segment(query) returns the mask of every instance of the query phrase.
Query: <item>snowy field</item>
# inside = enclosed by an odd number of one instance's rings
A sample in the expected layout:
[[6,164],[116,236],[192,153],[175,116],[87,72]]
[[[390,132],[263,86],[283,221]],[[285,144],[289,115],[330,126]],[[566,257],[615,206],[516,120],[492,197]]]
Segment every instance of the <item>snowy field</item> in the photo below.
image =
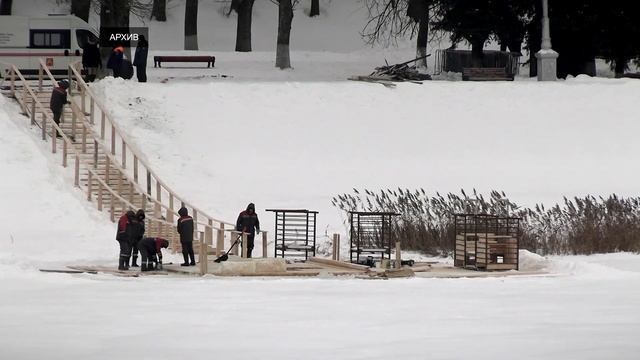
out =
[[[422,85],[400,84],[393,90],[380,85],[345,81],[346,76],[367,74],[386,58],[393,63],[413,56],[410,44],[391,50],[367,49],[357,35],[362,17],[356,1],[320,1],[324,9],[320,19],[307,19],[298,8],[292,34],[292,71],[274,70],[275,5],[258,0],[254,17],[254,54],[235,54],[228,33],[235,31],[235,19],[219,16],[220,2],[201,1],[200,33],[214,34],[209,40],[200,40],[203,52],[216,51],[216,69],[149,69],[149,83],[108,79],[92,85],[167,184],[210,214],[232,221],[249,202],[255,202],[265,230],[273,230],[272,214],[263,211],[268,206],[319,209],[319,236],[345,232],[342,215],[329,203],[332,196],[359,188],[423,187],[430,193],[476,188],[480,191],[503,190],[518,204],[561,202],[562,196],[610,194],[637,196],[637,99],[640,83],[630,80],[578,78],[547,85],[521,78],[512,83],[427,82]],[[239,359],[502,359],[638,359],[640,352],[640,255],[627,253],[543,258],[522,251],[522,270],[545,270],[549,275],[497,278],[358,280],[346,277],[310,279],[184,278],[172,276],[125,278],[103,275],[46,274],[36,270],[75,264],[115,265],[118,251],[114,225],[63,178],[73,174],[62,168],[14,104],[0,96],[0,165],[2,170],[0,224],[0,359],[195,359],[201,357]],[[152,53],[177,52],[184,1],[172,0],[167,24],[150,23]],[[13,1],[18,14],[32,15],[59,10],[55,0]],[[168,41],[164,49],[152,34]],[[201,21],[215,12],[215,21]],[[349,33],[336,41],[336,33]]]

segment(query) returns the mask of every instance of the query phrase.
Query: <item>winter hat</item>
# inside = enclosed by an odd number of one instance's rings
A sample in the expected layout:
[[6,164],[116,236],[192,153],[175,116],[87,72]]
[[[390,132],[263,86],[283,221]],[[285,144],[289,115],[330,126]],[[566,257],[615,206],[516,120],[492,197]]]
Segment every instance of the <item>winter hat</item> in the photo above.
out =
[[181,207],[178,212],[179,215],[182,216],[186,216],[188,215],[188,211],[185,207]]
[[69,87],[69,82],[65,79],[58,81],[58,86],[63,87],[61,88],[68,89]]
[[136,214],[136,217],[141,221],[142,221],[146,218],[145,211],[143,209],[139,209]]
[[132,219],[137,215],[132,211],[134,210],[131,210],[127,211],[126,215],[128,219]]
[[247,210],[253,210],[255,213],[255,205],[252,203],[251,203],[247,206]]
[[162,248],[168,248],[169,244],[169,242],[167,240],[163,239],[161,239],[160,243]]

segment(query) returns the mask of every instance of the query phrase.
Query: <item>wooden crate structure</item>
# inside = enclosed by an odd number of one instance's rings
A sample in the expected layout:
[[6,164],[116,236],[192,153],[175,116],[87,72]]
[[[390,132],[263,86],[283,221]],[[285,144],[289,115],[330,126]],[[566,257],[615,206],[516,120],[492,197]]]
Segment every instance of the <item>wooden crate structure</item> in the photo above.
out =
[[390,259],[393,244],[392,237],[392,218],[400,214],[389,212],[349,212],[350,226],[350,261],[357,264],[366,263],[371,267],[374,262],[385,258]]
[[454,266],[486,271],[499,270],[519,270],[519,254],[520,218],[512,217],[503,217],[485,214],[455,214],[455,243]]
[[275,257],[291,258],[300,260],[315,256],[316,250],[316,216],[319,212],[303,209],[267,209],[266,211],[275,212]]

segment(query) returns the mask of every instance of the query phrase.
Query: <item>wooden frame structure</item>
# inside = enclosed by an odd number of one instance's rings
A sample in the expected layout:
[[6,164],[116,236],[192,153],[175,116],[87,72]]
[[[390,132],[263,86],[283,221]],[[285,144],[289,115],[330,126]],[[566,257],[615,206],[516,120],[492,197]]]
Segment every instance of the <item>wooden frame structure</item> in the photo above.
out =
[[274,256],[276,257],[304,259],[305,261],[316,255],[316,217],[319,212],[302,209],[267,209],[266,211],[275,212],[275,243]]
[[[365,212],[349,211],[350,231],[350,263],[363,264],[373,266],[375,262],[386,258],[391,259],[391,250],[394,243],[391,238],[391,230],[392,218],[400,214],[392,212]],[[365,261],[361,258],[366,255]]]
[[454,266],[486,271],[497,270],[519,270],[519,252],[520,218],[512,217],[503,217],[485,214],[455,214],[455,243]]

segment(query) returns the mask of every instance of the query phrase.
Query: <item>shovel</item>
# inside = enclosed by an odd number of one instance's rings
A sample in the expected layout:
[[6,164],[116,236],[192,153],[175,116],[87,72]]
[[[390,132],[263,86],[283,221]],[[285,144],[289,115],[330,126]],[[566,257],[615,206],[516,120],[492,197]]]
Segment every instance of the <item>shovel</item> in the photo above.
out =
[[241,242],[241,234],[237,239],[232,245],[228,251],[213,261],[216,263],[218,263],[229,260],[228,259],[228,254],[232,251],[235,246]]

